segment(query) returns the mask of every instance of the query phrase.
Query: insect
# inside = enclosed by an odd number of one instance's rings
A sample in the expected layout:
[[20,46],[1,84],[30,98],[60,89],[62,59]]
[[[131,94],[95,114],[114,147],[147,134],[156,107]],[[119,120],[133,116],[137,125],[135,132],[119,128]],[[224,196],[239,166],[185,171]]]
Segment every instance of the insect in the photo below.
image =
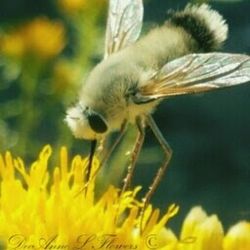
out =
[[153,132],[164,152],[165,158],[144,198],[144,210],[166,171],[172,154],[172,150],[158,128],[152,116],[153,111],[161,101],[173,96],[198,93],[236,85],[250,81],[250,59],[249,55],[211,52],[217,50],[227,38],[228,26],[220,14],[205,4],[199,5],[188,5],[184,10],[173,12],[168,20],[162,26],[153,29],[142,38],[138,39],[142,27],[143,11],[143,5],[142,0],[110,0],[109,5],[104,58],[90,73],[87,80],[79,94],[79,100],[77,104],[67,110],[66,122],[76,137],[92,141],[88,178],[97,142],[104,139],[112,132],[120,130],[120,135],[117,139],[115,145],[119,142],[126,129],[126,124],[133,123],[138,129],[138,134],[131,155],[131,163],[124,183],[123,190],[127,189],[131,180],[137,159],[143,144],[145,133],[145,127],[149,127]]

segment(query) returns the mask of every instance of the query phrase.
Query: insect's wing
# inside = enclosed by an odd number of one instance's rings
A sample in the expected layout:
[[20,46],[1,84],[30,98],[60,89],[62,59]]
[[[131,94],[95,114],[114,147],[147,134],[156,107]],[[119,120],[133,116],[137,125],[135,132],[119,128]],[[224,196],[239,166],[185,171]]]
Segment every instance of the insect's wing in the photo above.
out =
[[190,54],[167,63],[160,71],[154,74],[150,80],[141,86],[134,100],[137,103],[143,103],[166,97],[187,94],[198,93],[220,88],[232,86],[250,81],[250,58],[248,55],[223,53],[209,53],[205,54]]
[[106,59],[109,55],[118,51],[136,41],[140,34],[141,29],[142,25],[143,13],[143,5],[142,0],[110,0],[109,5],[108,18],[106,31],[105,50],[104,59]]

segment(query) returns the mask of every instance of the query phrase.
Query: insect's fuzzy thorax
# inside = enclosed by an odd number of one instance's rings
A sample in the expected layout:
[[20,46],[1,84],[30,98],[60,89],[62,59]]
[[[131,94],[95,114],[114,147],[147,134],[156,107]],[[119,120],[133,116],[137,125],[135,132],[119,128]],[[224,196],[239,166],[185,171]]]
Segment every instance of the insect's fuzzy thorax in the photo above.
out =
[[111,56],[106,60],[97,65],[90,74],[86,83],[81,91],[80,100],[84,106],[89,106],[97,112],[103,115],[111,125],[112,129],[119,129],[124,120],[133,123],[135,119],[138,115],[146,114],[151,111],[155,104],[153,103],[146,105],[137,105],[133,103],[129,96],[132,91],[136,91],[137,87],[152,73],[147,71],[142,66],[137,63],[137,58],[130,57],[128,51],[122,51]]

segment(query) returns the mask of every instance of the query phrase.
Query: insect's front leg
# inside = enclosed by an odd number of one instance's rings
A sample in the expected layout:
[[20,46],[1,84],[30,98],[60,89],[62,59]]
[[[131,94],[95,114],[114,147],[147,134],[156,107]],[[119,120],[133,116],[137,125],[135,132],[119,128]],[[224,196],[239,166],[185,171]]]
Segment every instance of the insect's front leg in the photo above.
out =
[[146,121],[149,126],[154,134],[159,143],[162,148],[165,155],[165,158],[161,166],[158,170],[156,175],[153,180],[152,184],[150,186],[148,191],[143,199],[143,203],[144,203],[141,213],[142,218],[141,220],[141,224],[140,228],[142,233],[142,230],[143,216],[146,209],[152,196],[157,188],[166,171],[172,156],[172,150],[168,143],[163,136],[161,132],[155,122],[152,116],[148,116]]
[[127,171],[128,171],[126,176],[124,180],[124,184],[122,189],[122,193],[127,190],[130,185],[133,175],[135,168],[136,162],[140,153],[144,141],[145,135],[145,122],[143,117],[138,117],[136,121],[137,129],[138,127],[138,132],[135,143],[130,156],[130,163]]

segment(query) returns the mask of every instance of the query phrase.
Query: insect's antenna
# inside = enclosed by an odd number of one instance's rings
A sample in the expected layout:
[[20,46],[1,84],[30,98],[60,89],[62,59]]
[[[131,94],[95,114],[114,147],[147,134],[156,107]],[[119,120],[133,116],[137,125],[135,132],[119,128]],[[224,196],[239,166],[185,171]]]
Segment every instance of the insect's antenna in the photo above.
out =
[[149,202],[158,186],[166,171],[172,156],[172,150],[168,143],[163,136],[161,132],[156,124],[154,120],[151,116],[147,116],[147,123],[151,129],[159,143],[162,148],[165,155],[165,158],[161,166],[158,170],[156,175],[155,176],[151,185],[150,186],[148,191],[143,199],[143,207],[141,211],[140,231],[142,234],[143,232],[143,219],[145,211],[149,203]]
[[87,165],[86,174],[86,181],[84,182],[89,183],[91,173],[93,160],[97,144],[97,140],[92,140],[91,143],[89,158],[88,167]]

